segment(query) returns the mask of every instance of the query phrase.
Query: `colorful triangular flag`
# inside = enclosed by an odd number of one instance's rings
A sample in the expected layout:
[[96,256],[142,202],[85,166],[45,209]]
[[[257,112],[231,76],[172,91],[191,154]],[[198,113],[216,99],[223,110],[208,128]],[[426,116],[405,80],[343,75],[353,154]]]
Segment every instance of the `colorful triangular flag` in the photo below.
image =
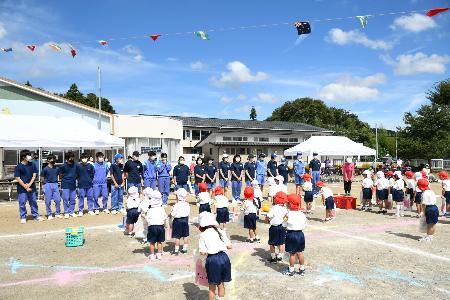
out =
[[150,38],[154,41],[155,41],[162,35],[160,34],[156,34],[154,35],[150,35]]
[[100,45],[104,46],[109,45],[109,42],[105,40],[100,40],[98,41]]
[[363,29],[364,28],[367,26],[368,22],[368,16],[356,16],[356,17],[359,21]]
[[296,28],[298,32],[298,35],[306,34],[310,34],[311,32],[311,27],[309,22],[295,22],[294,25]]
[[11,52],[14,50],[11,48],[0,48],[1,51],[6,52]]
[[68,45],[70,49],[71,54],[73,58],[77,55],[77,52],[75,48],[70,44],[68,44]]
[[61,47],[57,44],[49,44],[49,48],[50,47],[55,50],[57,51],[61,51]]
[[36,50],[36,45],[27,45],[26,47],[32,52],[34,52],[35,48]]
[[194,33],[201,39],[204,40],[209,40],[209,35],[204,31],[198,31]]
[[445,11],[449,10],[448,6],[447,8],[439,8],[431,9],[425,14],[430,17],[431,17],[441,13]]

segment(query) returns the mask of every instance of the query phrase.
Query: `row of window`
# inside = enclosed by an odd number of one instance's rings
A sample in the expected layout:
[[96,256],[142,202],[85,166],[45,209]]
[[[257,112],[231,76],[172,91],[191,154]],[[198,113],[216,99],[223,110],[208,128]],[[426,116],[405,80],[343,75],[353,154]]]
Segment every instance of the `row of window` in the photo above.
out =
[[[248,137],[236,137],[224,136],[223,139],[223,141],[248,141]],[[279,142],[284,143],[298,143],[299,139],[297,138],[279,138]],[[254,141],[257,142],[269,142],[269,138],[267,137],[254,137]]]
[[256,149],[256,154],[251,148],[237,147],[227,147],[226,149],[225,147],[225,152],[230,155],[234,155],[238,154],[241,155],[245,155],[254,154],[258,156],[259,154],[264,153],[267,157],[268,153],[268,149]]
[[202,140],[208,136],[211,132],[210,131],[196,130],[184,130],[183,133],[183,139],[186,140]]

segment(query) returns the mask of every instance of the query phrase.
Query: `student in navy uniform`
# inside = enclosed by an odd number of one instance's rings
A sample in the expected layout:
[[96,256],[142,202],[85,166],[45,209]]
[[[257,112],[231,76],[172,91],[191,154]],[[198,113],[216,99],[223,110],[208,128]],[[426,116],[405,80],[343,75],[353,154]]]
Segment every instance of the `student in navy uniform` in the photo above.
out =
[[264,153],[260,153],[256,162],[256,178],[259,183],[261,191],[263,191],[264,184],[265,182],[265,178],[267,170],[267,165],[264,160],[265,156],[265,154]]
[[229,182],[231,180],[230,175],[230,170],[231,166],[229,162],[228,161],[228,154],[224,153],[222,157],[222,161],[220,162],[218,167],[219,171],[219,181],[220,185],[224,190],[224,194],[226,194],[228,190]]
[[22,224],[26,223],[26,202],[28,201],[30,206],[32,215],[35,220],[39,221],[43,221],[43,218],[39,216],[37,203],[36,196],[36,191],[35,180],[38,172],[35,165],[32,162],[32,158],[30,150],[23,150],[20,154],[21,161],[15,168],[14,175],[17,182],[17,190],[18,194],[19,210],[20,220]]
[[107,184],[107,176],[109,172],[109,168],[104,160],[104,154],[101,152],[97,152],[96,157],[97,161],[94,164],[93,192],[94,194],[94,209],[97,210],[100,208],[98,200],[101,194],[102,197],[102,207],[104,213],[109,213],[108,207],[108,198],[109,196]]
[[84,208],[84,200],[87,196],[88,212],[90,215],[99,214],[98,208],[94,211],[93,187],[94,169],[93,165],[88,162],[88,155],[85,153],[83,153],[80,158],[81,158],[81,162],[76,167],[76,171],[78,186],[78,210],[79,208],[78,216],[83,216]]
[[189,190],[188,183],[189,176],[190,172],[189,168],[185,163],[185,158],[181,155],[178,160],[178,164],[174,167],[173,172],[173,182],[175,185],[177,191],[179,188],[183,188],[187,191]]
[[267,175],[270,177],[275,177],[278,175],[277,170],[277,163],[275,160],[277,156],[276,153],[272,153],[271,155],[271,159],[267,164]]
[[164,206],[166,206],[168,202],[168,198],[170,191],[170,172],[172,169],[171,163],[167,161],[167,154],[165,153],[161,153],[161,159],[157,164],[158,189],[162,196],[163,207]]
[[197,197],[199,193],[199,189],[198,184],[205,181],[205,166],[203,165],[203,161],[201,157],[198,157],[196,162],[197,162],[195,167],[194,168],[194,173],[195,181],[194,186],[195,190],[195,194]]
[[318,153],[313,152],[313,159],[310,161],[309,166],[309,167],[311,174],[313,189],[313,194],[314,196],[318,196],[319,190],[317,186],[315,185],[320,181],[320,177],[321,163],[319,159],[318,161]]
[[127,179],[127,186],[128,190],[131,186],[136,186],[138,189],[139,193],[140,193],[142,185],[143,175],[143,168],[142,164],[139,160],[139,153],[138,151],[134,151],[132,155],[132,159],[126,162],[123,170],[124,174],[124,178]]
[[289,170],[288,166],[286,162],[286,158],[284,157],[282,157],[280,163],[280,165],[278,165],[278,174],[282,176],[283,176],[284,180],[283,183],[286,185],[288,185],[289,175]]
[[55,162],[56,158],[54,155],[49,155],[47,158],[47,166],[42,170],[41,175],[41,182],[45,182],[43,187],[45,196],[46,211],[47,213],[47,219],[49,220],[53,219],[51,207],[51,201],[53,200],[55,203],[55,218],[62,218],[60,209],[61,207],[61,198],[58,183],[59,168],[55,166]]
[[76,171],[75,156],[73,152],[70,151],[65,154],[66,163],[59,169],[59,175],[61,183],[62,195],[64,210],[64,218],[66,219],[70,217],[76,217],[75,213],[76,195]]
[[111,166],[110,171],[112,184],[111,191],[111,214],[117,214],[118,211],[122,210],[123,203],[124,185],[125,183],[123,177],[123,154],[117,153],[114,157],[114,162]]
[[156,189],[157,175],[157,170],[156,168],[157,164],[157,160],[156,153],[153,151],[149,151],[148,154],[149,159],[144,162],[143,167],[144,188],[149,187],[153,189],[154,190]]
[[248,157],[248,161],[246,162],[244,166],[245,174],[245,182],[247,187],[250,186],[251,186],[251,182],[256,179],[256,170],[255,159],[254,161],[255,156],[252,154],[251,153]]
[[240,197],[242,188],[243,168],[243,164],[242,164],[240,155],[238,154],[234,156],[230,171],[231,171],[232,191],[233,200],[240,201]]
[[205,168],[205,177],[208,189],[208,192],[210,193],[210,197],[211,196],[216,184],[216,177],[217,169],[215,165],[214,164],[214,159],[211,157],[210,156],[207,160],[208,163],[206,167]]

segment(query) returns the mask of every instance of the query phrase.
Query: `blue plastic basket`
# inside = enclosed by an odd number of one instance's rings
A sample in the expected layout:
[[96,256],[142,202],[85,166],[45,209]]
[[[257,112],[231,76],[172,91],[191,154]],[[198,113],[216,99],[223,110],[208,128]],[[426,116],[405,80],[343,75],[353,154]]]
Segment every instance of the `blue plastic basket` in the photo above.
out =
[[75,247],[82,246],[84,243],[84,229],[83,225],[78,227],[67,227],[65,232],[66,236],[66,247]]

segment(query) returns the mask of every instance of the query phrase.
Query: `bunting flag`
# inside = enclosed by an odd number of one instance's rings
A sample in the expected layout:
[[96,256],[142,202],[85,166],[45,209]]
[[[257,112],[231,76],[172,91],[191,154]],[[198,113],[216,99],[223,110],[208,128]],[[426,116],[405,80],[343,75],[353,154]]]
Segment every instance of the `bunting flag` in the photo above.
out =
[[98,41],[100,45],[104,46],[109,45],[109,42],[105,40],[100,40]]
[[73,58],[77,55],[77,52],[75,48],[70,44],[68,44],[68,45],[70,49],[71,54]]
[[309,23],[310,22],[295,22],[294,25],[296,28],[298,32],[298,35],[306,34],[310,34],[311,32],[311,27]]
[[35,48],[36,50],[36,45],[27,45],[26,47],[32,52],[34,52]]
[[61,47],[57,44],[49,44],[49,48],[50,47],[55,50],[57,51],[61,51]]
[[356,16],[356,17],[359,21],[363,29],[364,28],[367,26],[368,20],[368,16]]
[[154,35],[150,35],[150,38],[154,41],[155,41],[162,35],[160,34],[156,34]]
[[425,14],[430,17],[431,17],[441,13],[445,11],[449,10],[448,6],[447,8],[439,8],[431,9]]
[[14,50],[11,48],[0,48],[1,51],[6,52],[11,52]]
[[201,39],[204,40],[209,40],[209,36],[206,32],[202,31],[198,31],[194,33]]

